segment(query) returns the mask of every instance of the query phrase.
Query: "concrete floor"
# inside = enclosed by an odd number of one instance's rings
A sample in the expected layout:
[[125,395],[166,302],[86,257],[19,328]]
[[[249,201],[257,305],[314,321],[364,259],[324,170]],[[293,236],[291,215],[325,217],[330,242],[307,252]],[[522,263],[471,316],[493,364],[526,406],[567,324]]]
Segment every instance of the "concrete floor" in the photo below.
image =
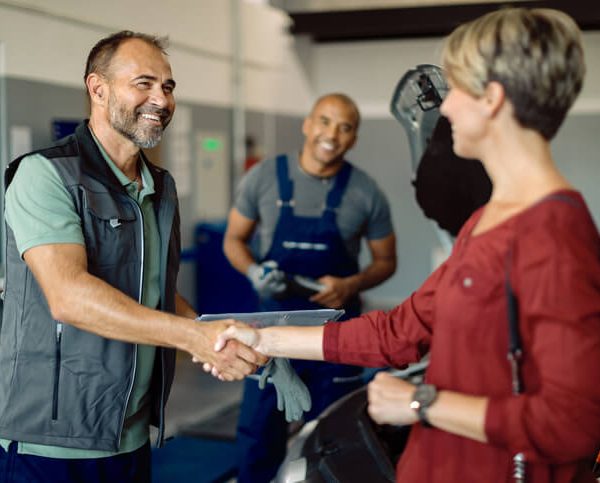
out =
[[[231,414],[236,415],[235,411],[230,410],[237,407],[241,399],[243,385],[242,381],[228,383],[220,381],[205,373],[200,365],[192,363],[190,354],[178,352],[175,378],[166,411],[166,423],[165,434],[166,438],[177,437],[184,438],[189,436],[204,425],[210,425],[214,423],[221,423]],[[169,476],[170,469],[161,468],[155,454],[152,460],[160,466],[153,468],[153,482],[173,481]],[[194,470],[180,481],[199,481],[196,472],[198,463],[181,460],[183,455],[177,455],[172,459],[176,464],[187,465]],[[222,431],[231,441],[235,433],[235,426],[238,417],[230,417],[223,425]],[[211,472],[220,474],[223,465],[222,461],[215,461]],[[151,443],[156,442],[156,429],[151,427]],[[179,466],[177,473],[181,476],[182,470]],[[235,483],[235,478],[225,483]],[[213,424],[210,429],[214,430],[215,425]],[[160,474],[167,477],[161,479]],[[221,478],[217,481],[223,482]],[[221,439],[217,438],[216,443]]]
[[177,356],[176,374],[171,393],[166,409],[166,427],[165,432],[167,437],[174,436],[183,432],[189,427],[211,419],[224,410],[240,402],[244,382],[239,381],[233,382],[221,382],[203,371],[201,365],[192,363],[190,354],[180,352]]

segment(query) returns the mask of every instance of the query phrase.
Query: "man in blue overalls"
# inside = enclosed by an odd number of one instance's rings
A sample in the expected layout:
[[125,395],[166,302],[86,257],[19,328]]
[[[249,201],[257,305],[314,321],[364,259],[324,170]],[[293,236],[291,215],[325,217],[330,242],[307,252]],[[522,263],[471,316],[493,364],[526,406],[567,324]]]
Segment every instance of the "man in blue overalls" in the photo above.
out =
[[[345,308],[347,318],[358,315],[361,309],[359,293],[381,283],[394,273],[396,266],[395,239],[387,199],[371,177],[344,159],[345,153],[355,144],[360,118],[358,108],[350,98],[342,94],[328,94],[318,99],[302,127],[305,141],[300,154],[282,155],[258,164],[242,180],[229,218],[224,244],[225,254],[235,268],[249,277],[260,296],[262,310],[293,310],[323,308]],[[260,391],[255,380],[246,380],[237,437],[239,452],[239,483],[270,482],[286,454],[287,424],[282,414],[277,411],[275,389],[269,386]],[[357,387],[362,382],[356,377],[362,370],[356,367],[305,361],[293,361],[293,367],[310,390],[313,406],[304,419],[313,419],[331,403]],[[291,288],[295,285],[284,282],[298,275],[316,280],[315,292],[311,293]],[[360,271],[358,263],[360,244],[364,236],[371,255],[371,263]],[[248,243],[258,226],[260,254],[257,261]]]

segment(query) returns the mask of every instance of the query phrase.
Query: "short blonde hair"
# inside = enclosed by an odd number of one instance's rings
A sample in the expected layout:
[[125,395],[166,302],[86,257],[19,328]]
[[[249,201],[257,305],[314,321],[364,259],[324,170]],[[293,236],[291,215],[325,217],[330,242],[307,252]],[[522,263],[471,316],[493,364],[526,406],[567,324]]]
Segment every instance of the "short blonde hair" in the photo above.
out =
[[489,82],[496,81],[503,85],[507,96],[513,105],[516,118],[522,126],[536,130],[548,140],[555,135],[581,89],[585,72],[585,65],[580,31],[573,19],[563,12],[551,9],[502,8],[459,27],[446,39],[441,57],[448,78],[460,88],[477,97],[481,96]]

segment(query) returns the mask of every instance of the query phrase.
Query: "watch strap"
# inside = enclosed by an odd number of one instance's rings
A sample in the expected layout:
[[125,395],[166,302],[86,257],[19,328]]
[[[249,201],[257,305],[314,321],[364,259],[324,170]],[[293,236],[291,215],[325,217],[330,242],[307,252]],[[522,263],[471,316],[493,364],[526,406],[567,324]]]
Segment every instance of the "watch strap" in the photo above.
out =
[[427,417],[427,410],[429,406],[420,406],[417,411],[417,413],[420,422],[424,427],[431,428],[432,426]]
[[417,385],[413,397],[411,404],[411,408],[416,411],[419,421],[426,427],[432,427],[432,426],[427,417],[427,411],[437,398],[437,389],[434,385],[422,383]]

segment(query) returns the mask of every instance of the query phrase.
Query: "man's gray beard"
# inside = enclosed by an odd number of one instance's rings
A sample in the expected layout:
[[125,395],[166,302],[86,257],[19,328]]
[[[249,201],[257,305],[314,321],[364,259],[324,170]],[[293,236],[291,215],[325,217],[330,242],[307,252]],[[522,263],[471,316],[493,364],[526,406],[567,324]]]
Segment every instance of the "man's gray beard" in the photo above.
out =
[[111,126],[122,135],[133,142],[138,147],[144,149],[150,149],[155,147],[161,142],[163,131],[163,127],[155,127],[145,131],[136,126],[131,126],[131,124],[121,122],[115,119],[111,115]]
[[144,149],[150,149],[156,147],[160,142],[162,138],[163,130],[162,128],[152,128],[150,133],[145,137],[137,131],[131,137],[124,133],[137,147]]
[[137,120],[137,116],[135,112],[131,116],[131,113],[122,108],[117,105],[115,110],[116,103],[113,98],[112,107],[110,110],[110,124],[115,130],[134,143],[138,147],[144,149],[150,149],[155,147],[160,143],[164,130],[163,126],[152,127],[145,130],[139,127]]

